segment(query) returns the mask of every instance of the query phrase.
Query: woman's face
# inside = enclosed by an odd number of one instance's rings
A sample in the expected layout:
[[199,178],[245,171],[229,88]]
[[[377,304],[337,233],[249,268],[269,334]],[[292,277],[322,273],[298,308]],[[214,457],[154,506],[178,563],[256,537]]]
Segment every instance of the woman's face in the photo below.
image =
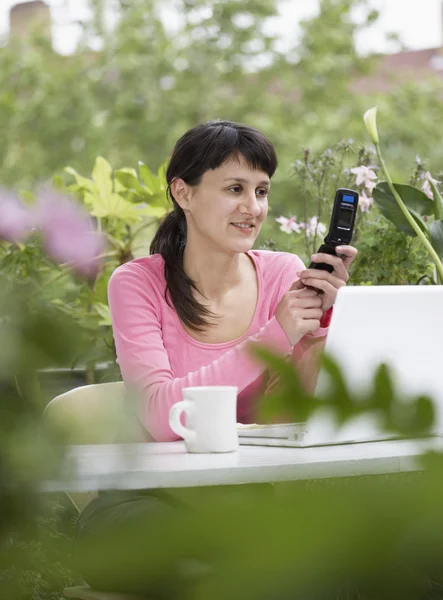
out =
[[242,253],[252,249],[268,211],[268,195],[270,187],[270,178],[265,172],[251,169],[242,155],[235,157],[216,169],[205,172],[199,185],[194,187],[186,186],[186,191],[188,203],[183,206],[187,215],[188,240],[194,235],[210,244],[207,245],[226,251]]

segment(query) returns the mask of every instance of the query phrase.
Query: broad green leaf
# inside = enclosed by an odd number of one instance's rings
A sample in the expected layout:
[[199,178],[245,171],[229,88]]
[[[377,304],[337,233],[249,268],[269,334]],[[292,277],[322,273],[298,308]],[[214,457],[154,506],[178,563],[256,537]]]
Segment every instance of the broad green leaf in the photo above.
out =
[[151,194],[158,193],[160,190],[160,188],[158,180],[151,171],[144,163],[139,161],[139,167],[140,177],[144,184],[148,189]]
[[92,173],[93,181],[96,183],[98,195],[106,202],[110,202],[113,191],[113,186],[112,169],[109,163],[104,158],[99,156],[96,160]]
[[113,182],[114,190],[115,193],[120,194],[127,198],[130,196],[131,192],[127,190],[126,186],[121,183],[118,179],[114,178]]
[[157,218],[161,218],[168,212],[170,212],[168,210],[160,206],[156,206],[146,205],[147,206],[136,205],[136,208],[139,213],[146,216],[152,216]]
[[145,187],[141,185],[140,189],[131,191],[129,195],[132,202],[136,202],[145,203],[151,203],[154,197],[154,195]]
[[78,174],[73,168],[68,166],[64,168],[64,171],[74,177],[76,181],[79,188],[85,190],[87,190],[92,193],[96,193],[96,187],[95,183],[91,180]]
[[83,195],[83,202],[89,207],[93,207],[97,196],[89,191],[85,191]]
[[90,209],[92,215],[98,218],[108,218],[112,217],[132,223],[140,222],[141,215],[136,206],[127,201],[120,194],[112,194],[106,198],[99,196],[94,196],[92,205]]
[[165,211],[169,211],[171,210],[171,206],[169,200],[165,191],[164,192],[160,192],[153,197],[150,202],[151,206],[155,206],[162,207]]
[[[382,214],[394,224],[398,229],[411,236],[415,236],[416,234],[398,205],[386,182],[381,182],[373,189],[373,196]],[[421,216],[433,214],[433,201],[421,191],[409,185],[394,184],[395,187],[409,211],[422,230],[428,234],[426,225]]]
[[439,257],[443,257],[443,220],[434,220],[432,224],[430,225],[429,229],[432,245],[436,251]]
[[123,189],[130,190],[136,190],[143,189],[138,179],[135,169],[129,168],[123,168],[114,172],[114,176],[117,181],[123,185]]
[[166,176],[166,172],[169,161],[165,161],[159,168],[157,173],[157,177],[159,181],[159,183],[160,191],[165,192],[166,192],[167,187]]

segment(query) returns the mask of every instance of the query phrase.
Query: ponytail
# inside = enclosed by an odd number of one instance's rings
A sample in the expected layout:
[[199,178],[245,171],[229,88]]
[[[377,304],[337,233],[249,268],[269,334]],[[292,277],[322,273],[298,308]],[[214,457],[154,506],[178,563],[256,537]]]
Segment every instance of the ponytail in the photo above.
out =
[[185,213],[174,201],[174,210],[167,215],[160,225],[150,245],[150,254],[159,254],[163,257],[165,264],[165,276],[166,282],[165,299],[169,305],[175,308],[180,319],[186,326],[195,331],[201,331],[210,324],[207,319],[214,314],[194,298],[193,290],[198,291],[194,281],[184,272],[183,259],[187,236],[187,227]]

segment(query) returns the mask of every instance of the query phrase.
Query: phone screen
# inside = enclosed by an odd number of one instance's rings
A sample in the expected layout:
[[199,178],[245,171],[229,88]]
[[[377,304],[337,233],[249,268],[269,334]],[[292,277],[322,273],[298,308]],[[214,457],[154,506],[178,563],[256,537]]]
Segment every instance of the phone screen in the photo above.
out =
[[342,206],[340,210],[337,226],[340,228],[347,229],[349,230],[351,228],[352,222],[353,213],[353,209],[347,208]]

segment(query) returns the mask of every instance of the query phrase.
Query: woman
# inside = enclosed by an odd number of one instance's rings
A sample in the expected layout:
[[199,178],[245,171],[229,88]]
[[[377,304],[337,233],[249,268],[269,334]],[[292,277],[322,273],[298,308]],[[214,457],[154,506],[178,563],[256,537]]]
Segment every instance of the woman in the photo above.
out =
[[[137,392],[138,417],[145,431],[156,441],[164,442],[179,439],[169,426],[168,418],[171,405],[180,400],[183,387],[205,385],[233,385],[238,387],[238,422],[254,422],[257,401],[265,381],[265,367],[252,359],[250,349],[255,344],[264,345],[301,363],[316,344],[324,339],[337,292],[348,280],[348,268],[358,251],[351,247],[338,248],[344,258],[321,254],[311,259],[332,265],[335,271],[306,270],[299,257],[287,253],[252,250],[268,211],[270,181],[277,167],[275,150],[268,138],[252,127],[227,121],[213,121],[200,124],[183,135],[174,148],[166,174],[173,210],[161,224],[152,243],[150,256],[132,261],[118,268],[109,282],[109,302],[119,365],[127,387]],[[90,541],[90,534],[117,521],[121,531],[134,526],[141,514],[158,523],[169,514],[172,497],[147,494],[131,494],[123,500],[117,496],[98,499],[85,510],[80,528]],[[144,591],[137,574],[148,559],[148,549],[136,552],[143,562],[136,568],[126,552],[109,545],[108,564],[126,565],[124,576],[96,561],[92,543],[84,557],[84,576],[92,586],[117,591]]]
[[[283,354],[293,353],[295,360],[300,359],[315,339],[326,335],[330,312],[339,287],[347,283],[347,270],[357,251],[351,247],[339,248],[345,259],[323,254],[312,259],[333,265],[335,271],[306,270],[298,256],[286,253],[252,250],[268,211],[270,180],[277,168],[277,158],[271,142],[261,133],[251,127],[224,121],[202,123],[188,132],[176,143],[166,174],[168,187],[174,208],[159,227],[151,246],[151,256],[127,263],[116,270],[109,283],[109,300],[118,359],[124,381],[140,393],[138,412],[141,424],[157,442],[177,440],[168,423],[169,409],[180,399],[183,387],[206,385],[235,385],[239,388],[238,407],[238,422],[251,422],[254,418],[255,402],[262,388],[265,368],[250,359],[249,348],[253,343],[266,345]],[[304,286],[312,286],[322,291],[322,295]]]

